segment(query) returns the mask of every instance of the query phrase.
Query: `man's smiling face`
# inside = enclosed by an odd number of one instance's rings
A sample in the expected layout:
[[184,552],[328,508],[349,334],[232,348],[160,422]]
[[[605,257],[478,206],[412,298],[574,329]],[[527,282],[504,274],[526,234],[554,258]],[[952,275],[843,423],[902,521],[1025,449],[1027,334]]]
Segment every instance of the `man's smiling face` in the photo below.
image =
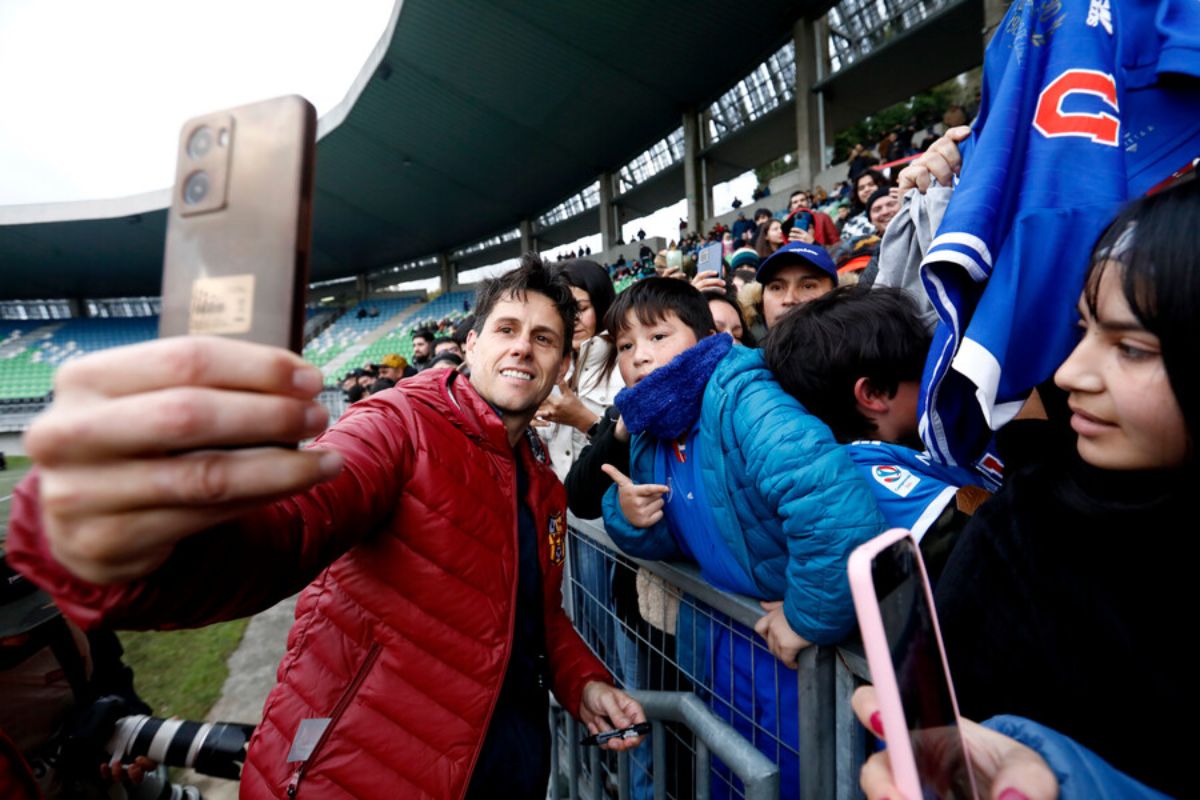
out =
[[521,298],[509,295],[497,301],[479,333],[471,330],[465,344],[465,357],[471,372],[471,383],[483,398],[508,416],[531,418],[559,380],[565,376],[571,357],[563,353],[564,335],[562,316],[547,296],[530,291]]

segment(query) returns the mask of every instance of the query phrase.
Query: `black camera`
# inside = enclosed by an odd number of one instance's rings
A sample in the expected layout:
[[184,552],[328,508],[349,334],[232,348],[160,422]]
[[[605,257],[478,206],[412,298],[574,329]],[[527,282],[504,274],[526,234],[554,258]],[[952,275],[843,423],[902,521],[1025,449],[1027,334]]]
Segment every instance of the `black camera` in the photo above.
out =
[[144,756],[162,765],[193,768],[198,773],[229,779],[239,779],[248,743],[255,726],[225,722],[205,723],[185,720],[165,719],[143,715],[132,715],[117,719],[106,748],[107,752],[127,763],[139,756]]

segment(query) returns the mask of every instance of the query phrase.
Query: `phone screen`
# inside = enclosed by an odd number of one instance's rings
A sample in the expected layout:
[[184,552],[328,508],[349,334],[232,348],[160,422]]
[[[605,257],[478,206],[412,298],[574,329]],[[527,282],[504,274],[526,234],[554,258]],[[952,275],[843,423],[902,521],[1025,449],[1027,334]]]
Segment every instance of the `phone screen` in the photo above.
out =
[[872,562],[872,577],[909,732],[919,780],[927,797],[952,798],[970,798],[974,796],[966,759],[963,751],[951,689],[945,671],[934,623],[934,613],[925,590],[913,541],[906,537],[882,551]]

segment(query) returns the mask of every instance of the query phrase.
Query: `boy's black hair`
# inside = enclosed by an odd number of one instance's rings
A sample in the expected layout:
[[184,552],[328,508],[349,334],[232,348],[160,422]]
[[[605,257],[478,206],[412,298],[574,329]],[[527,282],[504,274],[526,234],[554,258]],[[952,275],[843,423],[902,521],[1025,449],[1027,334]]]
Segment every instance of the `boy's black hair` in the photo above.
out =
[[632,314],[644,325],[651,325],[664,319],[667,313],[672,313],[691,329],[699,341],[713,332],[715,326],[707,300],[701,292],[685,281],[673,278],[651,277],[640,281],[619,294],[605,317],[605,328],[613,339],[629,327],[628,317]]
[[1092,263],[1083,292],[1084,301],[1093,317],[1097,312],[1100,278],[1113,262],[1122,266],[1121,289],[1136,319],[1149,332],[1159,337],[1164,368],[1184,419],[1192,447],[1200,430],[1200,373],[1197,368],[1200,351],[1200,181],[1195,176],[1167,190],[1141,198],[1127,205],[1101,236],[1092,253]]
[[475,321],[473,329],[477,336],[481,334],[489,317],[498,301],[511,297],[523,302],[528,292],[536,292],[548,298],[556,308],[563,323],[563,356],[571,352],[572,338],[577,312],[577,305],[568,283],[561,275],[553,273],[536,253],[530,252],[522,255],[519,265],[514,269],[498,277],[484,282],[478,290],[475,302]]
[[858,379],[865,376],[873,389],[894,396],[901,383],[921,379],[931,338],[921,322],[913,301],[902,291],[894,288],[845,286],[799,306],[780,319],[768,333],[764,347],[765,361],[782,387],[831,428],[837,440],[844,443],[877,435],[874,424],[858,411],[853,390]]
[[413,332],[411,338],[415,340],[419,338],[424,340],[432,345],[436,337],[433,331],[427,328],[423,328]]

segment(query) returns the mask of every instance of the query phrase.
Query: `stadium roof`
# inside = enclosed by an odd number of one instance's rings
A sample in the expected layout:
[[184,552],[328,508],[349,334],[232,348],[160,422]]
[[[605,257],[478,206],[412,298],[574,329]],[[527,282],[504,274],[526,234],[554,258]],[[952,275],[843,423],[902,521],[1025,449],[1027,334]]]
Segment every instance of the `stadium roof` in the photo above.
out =
[[[312,273],[314,282],[347,276],[443,252],[513,228],[522,219],[533,218],[593,183],[600,172],[615,170],[678,127],[684,110],[702,109],[791,38],[796,19],[822,15],[829,0],[766,0],[742,11],[723,2],[680,0],[646,3],[633,0],[529,0],[493,3],[464,0],[403,0],[392,20],[394,35],[384,37],[343,104],[323,118],[317,165]],[[121,200],[0,209],[0,298],[93,297],[159,293],[166,191]]]

